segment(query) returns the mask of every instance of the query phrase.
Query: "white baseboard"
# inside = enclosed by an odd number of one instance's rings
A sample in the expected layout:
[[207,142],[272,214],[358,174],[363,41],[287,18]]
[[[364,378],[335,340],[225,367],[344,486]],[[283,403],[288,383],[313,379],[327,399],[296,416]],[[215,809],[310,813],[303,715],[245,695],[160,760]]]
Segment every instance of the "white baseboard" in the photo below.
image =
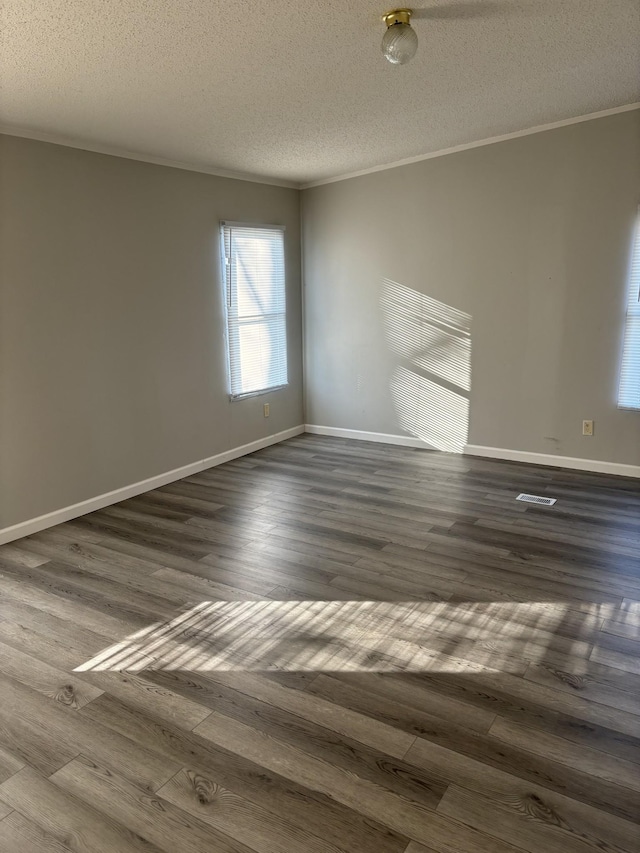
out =
[[301,434],[305,433],[305,426],[301,424],[296,426],[272,435],[263,438],[244,445],[202,460],[201,466],[199,470],[204,470],[224,463],[243,456]]
[[486,446],[466,445],[464,453],[468,455],[548,466],[622,476],[640,478],[640,466],[597,460],[507,449]]
[[207,469],[227,462],[303,433],[306,429],[302,424],[244,445],[163,473],[75,504],[5,528],[0,530],[0,545],[19,539],[42,530],[127,499]]
[[408,447],[420,448],[434,450],[433,446],[416,437],[339,428],[317,425],[305,424],[305,432],[313,434],[330,436],[389,444]]
[[[415,437],[306,424],[291,428],[219,454],[206,458],[69,506],[0,530],[0,545],[10,542],[83,515],[240,457],[306,432],[313,434],[339,437],[415,448],[434,449],[430,445]],[[464,453],[468,455],[622,476],[640,478],[640,466],[603,461],[467,444]]]
[[[640,466],[581,458],[506,449],[486,446],[466,445],[463,453],[468,455],[570,469],[629,477],[640,478]],[[415,437],[305,424],[305,431],[308,433],[411,447],[430,449],[436,449],[427,443]]]

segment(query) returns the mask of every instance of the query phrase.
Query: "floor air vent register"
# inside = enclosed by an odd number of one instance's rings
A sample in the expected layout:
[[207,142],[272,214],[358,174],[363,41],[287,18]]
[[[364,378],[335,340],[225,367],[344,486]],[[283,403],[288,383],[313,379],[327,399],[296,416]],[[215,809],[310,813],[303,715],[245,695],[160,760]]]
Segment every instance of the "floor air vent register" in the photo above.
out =
[[555,504],[557,499],[534,495],[522,493],[516,498],[516,500],[540,505],[551,506]]

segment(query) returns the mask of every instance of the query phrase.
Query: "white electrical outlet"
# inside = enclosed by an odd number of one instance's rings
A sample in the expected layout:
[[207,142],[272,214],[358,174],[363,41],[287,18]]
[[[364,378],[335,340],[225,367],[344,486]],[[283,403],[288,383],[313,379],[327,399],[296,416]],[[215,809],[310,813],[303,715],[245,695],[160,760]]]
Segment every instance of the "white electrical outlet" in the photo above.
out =
[[270,404],[268,403],[264,403],[263,408],[264,417],[267,418],[270,416]]
[[583,420],[582,425],[582,434],[585,436],[592,436],[593,434],[594,424],[593,420]]

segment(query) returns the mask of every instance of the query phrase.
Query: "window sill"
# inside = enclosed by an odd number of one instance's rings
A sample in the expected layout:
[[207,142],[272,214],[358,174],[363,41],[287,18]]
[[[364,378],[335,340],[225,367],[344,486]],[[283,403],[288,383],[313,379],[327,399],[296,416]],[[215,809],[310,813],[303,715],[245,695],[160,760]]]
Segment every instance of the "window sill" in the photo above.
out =
[[229,397],[230,402],[240,401],[242,400],[267,394],[287,388],[289,383],[285,383],[285,384],[274,386],[267,388],[245,393],[245,394],[234,395],[230,394]]

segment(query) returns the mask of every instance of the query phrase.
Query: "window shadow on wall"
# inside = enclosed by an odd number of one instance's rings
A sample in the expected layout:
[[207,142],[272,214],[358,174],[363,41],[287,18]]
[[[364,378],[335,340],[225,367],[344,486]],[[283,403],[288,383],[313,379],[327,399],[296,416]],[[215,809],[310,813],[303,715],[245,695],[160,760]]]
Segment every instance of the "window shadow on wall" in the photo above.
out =
[[471,315],[389,279],[383,279],[380,302],[384,320],[387,342],[396,362],[389,382],[399,427],[438,450],[462,453],[468,438],[469,408],[471,381]]

